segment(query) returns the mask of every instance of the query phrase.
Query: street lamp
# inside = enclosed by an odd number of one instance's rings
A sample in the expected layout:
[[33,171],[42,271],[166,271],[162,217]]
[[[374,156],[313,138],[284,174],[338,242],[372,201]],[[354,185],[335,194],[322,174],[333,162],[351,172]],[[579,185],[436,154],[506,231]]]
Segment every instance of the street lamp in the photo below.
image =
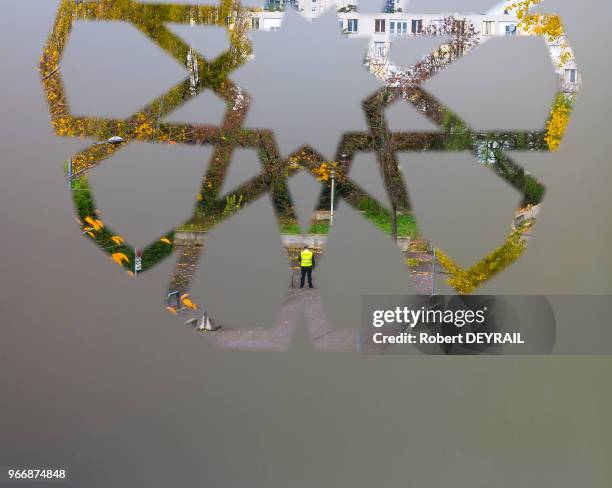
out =
[[[113,136],[104,141],[98,142],[94,144],[96,146],[109,144],[110,145],[117,145],[126,141],[120,136]],[[73,160],[71,156],[68,165],[68,172],[67,181],[71,190],[72,186],[72,181],[74,177],[80,174],[73,175]]]
[[330,226],[334,225],[333,224],[334,210],[334,203],[335,185],[335,181],[336,173],[334,169],[332,169],[330,173],[331,181],[331,199],[330,220]]

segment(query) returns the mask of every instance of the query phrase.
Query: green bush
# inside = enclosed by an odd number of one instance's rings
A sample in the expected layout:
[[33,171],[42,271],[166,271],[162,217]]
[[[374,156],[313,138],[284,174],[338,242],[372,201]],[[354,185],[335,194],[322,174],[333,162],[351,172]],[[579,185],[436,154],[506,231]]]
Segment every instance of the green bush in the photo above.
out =
[[86,177],[81,177],[72,181],[72,187],[73,197],[77,213],[80,219],[82,219],[93,214],[95,210],[95,204],[93,200],[90,188]]
[[524,201],[524,205],[537,205],[542,202],[544,197],[545,189],[534,177],[530,176],[526,176],[524,184],[523,190],[525,197]]

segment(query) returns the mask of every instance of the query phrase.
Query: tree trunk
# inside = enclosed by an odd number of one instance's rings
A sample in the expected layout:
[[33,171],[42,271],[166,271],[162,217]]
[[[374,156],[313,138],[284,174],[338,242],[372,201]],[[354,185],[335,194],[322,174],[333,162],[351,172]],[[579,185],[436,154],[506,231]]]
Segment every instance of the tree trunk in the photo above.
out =
[[397,206],[395,202],[392,202],[391,228],[391,235],[394,243],[397,243],[398,236],[397,221]]

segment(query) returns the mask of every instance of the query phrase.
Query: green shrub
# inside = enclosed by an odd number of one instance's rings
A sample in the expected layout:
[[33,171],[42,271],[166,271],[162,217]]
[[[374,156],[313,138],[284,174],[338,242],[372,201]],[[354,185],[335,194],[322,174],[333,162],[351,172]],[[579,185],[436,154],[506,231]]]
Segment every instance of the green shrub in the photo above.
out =
[[224,219],[235,213],[240,210],[240,209],[243,204],[244,199],[243,195],[238,196],[234,194],[226,196],[226,202],[225,207],[222,214],[223,218]]
[[523,189],[524,195],[524,205],[537,205],[542,202],[544,197],[545,189],[534,177],[530,176],[526,176],[524,185]]

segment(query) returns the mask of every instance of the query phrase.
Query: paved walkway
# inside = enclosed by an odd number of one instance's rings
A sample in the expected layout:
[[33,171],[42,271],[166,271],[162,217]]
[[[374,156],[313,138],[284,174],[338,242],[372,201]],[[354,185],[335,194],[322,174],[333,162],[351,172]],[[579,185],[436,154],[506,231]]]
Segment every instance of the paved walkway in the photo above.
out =
[[[299,323],[306,326],[315,350],[326,351],[358,351],[358,331],[354,329],[349,330],[333,329],[328,322],[324,312],[319,290],[315,288],[311,289],[289,288],[285,304],[279,313],[276,324],[269,328],[263,328],[241,329],[226,325],[214,332],[200,332],[220,348],[251,350],[285,351],[289,349]],[[418,293],[428,294],[431,289],[431,273],[417,272],[413,274]],[[193,313],[182,312],[178,315],[185,320],[194,317]],[[294,277],[294,283],[299,287],[299,280]]]
[[358,343],[357,332],[353,330],[345,331],[332,329],[326,319],[323,309],[319,291],[315,289],[298,289],[289,290],[286,302],[279,314],[276,324],[270,328],[264,328],[240,329],[229,326],[223,326],[219,331],[202,333],[219,347],[224,348],[250,350],[270,350],[285,351],[289,349],[299,323],[306,326],[314,348],[320,350],[347,351],[356,351]]

